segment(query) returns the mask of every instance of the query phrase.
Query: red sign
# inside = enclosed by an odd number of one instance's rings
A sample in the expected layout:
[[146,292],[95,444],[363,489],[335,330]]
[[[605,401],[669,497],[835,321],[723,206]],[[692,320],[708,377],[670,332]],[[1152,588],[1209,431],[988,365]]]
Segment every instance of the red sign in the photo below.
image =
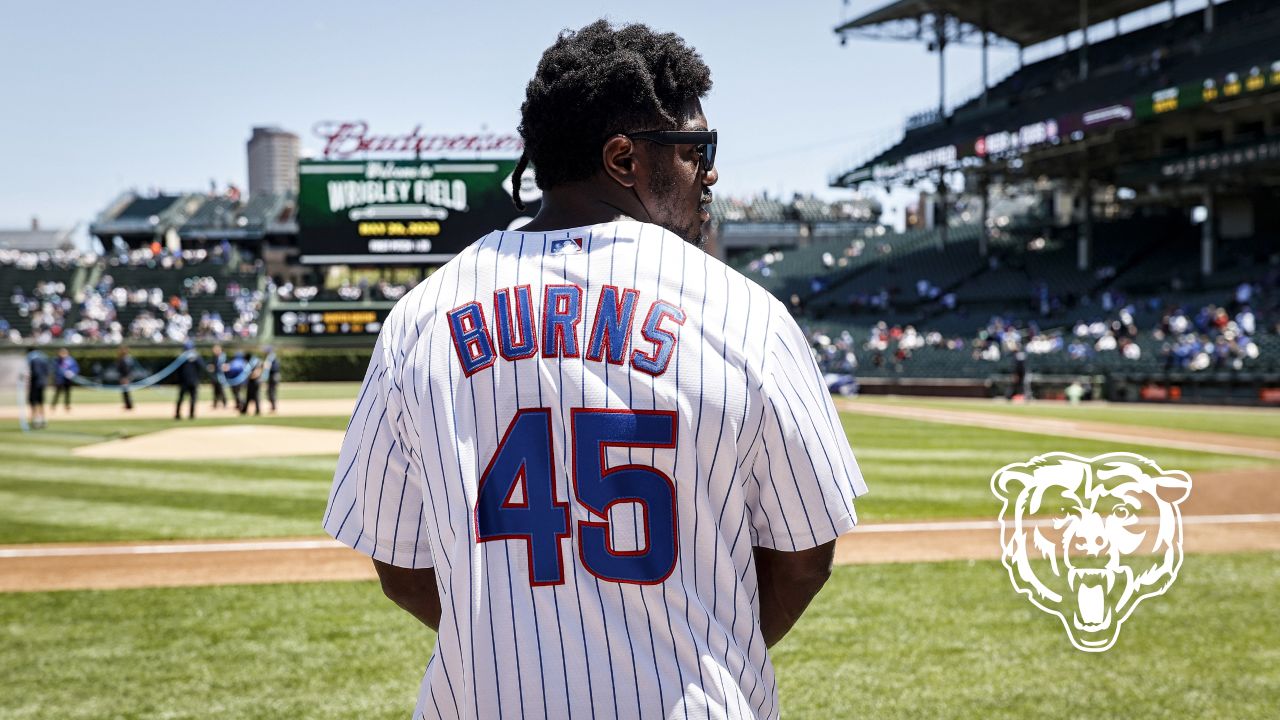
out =
[[1262,403],[1280,403],[1280,388],[1271,387],[1267,388],[1264,388],[1259,391],[1259,396]]
[[395,154],[416,156],[424,154],[469,153],[519,154],[523,149],[522,139],[516,134],[423,134],[421,125],[415,126],[411,132],[401,135],[382,135],[370,134],[367,121],[322,121],[313,126],[313,132],[325,141],[322,154],[325,159],[346,159],[358,156]]
[[1180,386],[1164,386],[1153,384],[1147,384],[1140,389],[1140,398],[1146,401],[1179,401],[1182,395]]

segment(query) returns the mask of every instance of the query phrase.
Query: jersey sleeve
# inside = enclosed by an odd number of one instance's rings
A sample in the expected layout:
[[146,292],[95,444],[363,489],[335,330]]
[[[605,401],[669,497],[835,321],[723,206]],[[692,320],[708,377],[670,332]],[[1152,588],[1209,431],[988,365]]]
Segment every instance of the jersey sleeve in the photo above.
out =
[[376,343],[341,450],[323,522],[324,529],[338,541],[379,561],[406,568],[433,567],[433,557],[423,525],[424,511],[420,457],[410,443],[411,433],[406,433],[400,393],[396,386],[394,355],[385,346],[386,332],[386,327]]
[[856,523],[854,501],[868,490],[806,337],[780,305],[775,311],[762,369],[762,424],[755,448],[756,456],[748,486],[755,545],[785,551],[798,551],[821,545],[852,529]]

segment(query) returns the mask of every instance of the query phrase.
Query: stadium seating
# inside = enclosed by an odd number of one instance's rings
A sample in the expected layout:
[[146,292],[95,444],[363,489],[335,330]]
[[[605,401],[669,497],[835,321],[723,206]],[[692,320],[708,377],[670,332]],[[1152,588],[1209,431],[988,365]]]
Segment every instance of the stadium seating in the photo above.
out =
[[1275,39],[1280,33],[1280,6],[1271,0],[1233,0],[1218,6],[1215,32],[1204,34],[1202,15],[1194,13],[1091,44],[1088,51],[1089,68],[1087,77],[1080,78],[1078,52],[1060,53],[1020,68],[987,90],[985,102],[980,95],[958,106],[945,119],[908,130],[897,144],[863,164],[872,165],[884,159],[896,159],[949,144],[963,144],[990,132],[1013,129],[1065,114],[1128,100],[1132,96],[1231,72],[1247,70],[1252,64],[1265,68],[1276,59]]

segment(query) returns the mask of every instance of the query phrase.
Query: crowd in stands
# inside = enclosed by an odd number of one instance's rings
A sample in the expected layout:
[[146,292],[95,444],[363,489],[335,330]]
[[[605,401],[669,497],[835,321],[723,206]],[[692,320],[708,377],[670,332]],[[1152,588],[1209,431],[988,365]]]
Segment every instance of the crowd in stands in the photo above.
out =
[[[37,279],[29,290],[15,283],[10,291],[8,308],[0,309],[0,339],[15,343],[93,343],[118,344],[126,341],[183,343],[189,340],[224,341],[256,337],[265,293],[232,281],[222,288],[214,274],[185,277],[180,293],[169,293],[160,287],[118,284],[111,273],[116,268],[141,268],[171,271],[206,262],[220,265],[229,254],[222,245],[211,250],[193,249],[174,253],[159,247],[114,251],[103,256],[75,251],[31,252],[0,250],[0,265],[27,271],[63,271],[59,279]],[[235,316],[225,319],[218,310],[202,310],[195,316],[189,308],[189,300],[203,297],[225,298],[235,310]],[[95,283],[72,292],[69,279],[76,268],[96,268],[103,270]],[[25,336],[10,318],[30,327]]]
[[899,370],[921,347],[968,354],[971,360],[998,363],[1021,352],[1031,356],[1057,356],[1083,363],[1103,357],[1135,362],[1144,359],[1144,339],[1148,349],[1159,347],[1159,367],[1164,371],[1240,370],[1263,354],[1256,338],[1263,333],[1280,334],[1280,278],[1273,272],[1265,282],[1243,282],[1219,302],[1167,303],[1157,296],[1133,301],[1118,292],[1108,291],[1107,311],[1063,326],[1043,329],[1037,321],[1020,321],[1012,317],[994,316],[971,336],[947,336],[936,330],[919,330],[913,325],[892,325],[882,320],[870,328],[861,344],[848,330],[834,336],[817,330],[809,333],[811,344],[825,372],[852,373],[857,366],[857,351],[865,351],[872,366]]
[[866,198],[845,199],[828,202],[810,194],[795,193],[789,198],[773,197],[767,191],[748,197],[715,197],[709,210],[714,222],[775,222],[838,223],[842,222],[871,223],[880,215],[881,207],[877,201]]
[[11,249],[0,249],[0,266],[13,267],[23,270],[30,270],[54,268],[69,269],[77,267],[87,267],[96,263],[99,259],[96,254],[84,253],[74,250],[61,250],[34,252]]
[[173,251],[163,247],[157,242],[150,246],[132,249],[121,248],[113,249],[103,257],[109,265],[169,269],[175,269],[207,262],[215,264],[223,264],[228,261],[230,253],[221,245],[214,246],[212,250],[198,248]]

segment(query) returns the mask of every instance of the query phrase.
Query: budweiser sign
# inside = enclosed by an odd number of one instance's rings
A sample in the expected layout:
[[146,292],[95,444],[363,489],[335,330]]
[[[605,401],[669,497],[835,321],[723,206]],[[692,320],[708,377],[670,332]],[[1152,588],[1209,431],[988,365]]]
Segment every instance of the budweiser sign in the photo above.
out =
[[394,134],[384,135],[370,134],[367,121],[322,121],[313,126],[313,132],[325,141],[322,154],[325,159],[344,159],[371,154],[407,154],[414,155],[464,152],[468,153],[481,152],[508,154],[519,154],[523,149],[522,139],[516,134],[483,133],[479,134],[423,134],[421,125],[416,125],[410,133],[400,135]]

